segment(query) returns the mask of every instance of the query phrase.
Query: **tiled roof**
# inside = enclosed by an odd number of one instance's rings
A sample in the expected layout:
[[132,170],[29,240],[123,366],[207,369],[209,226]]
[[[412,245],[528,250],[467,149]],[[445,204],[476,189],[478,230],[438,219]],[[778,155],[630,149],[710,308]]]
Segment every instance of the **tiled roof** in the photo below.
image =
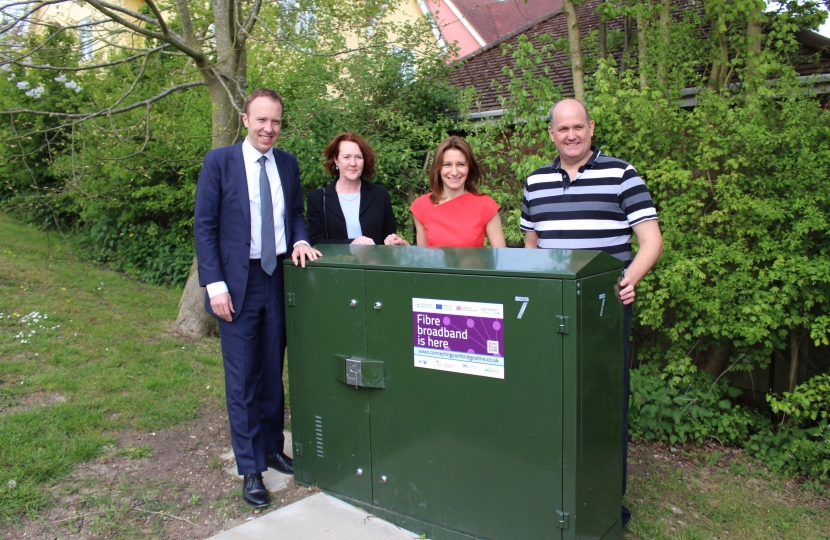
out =
[[[560,9],[536,22],[532,22],[493,42],[466,57],[459,60],[459,67],[451,74],[451,84],[464,87],[475,86],[481,94],[479,100],[471,109],[472,113],[498,110],[502,108],[499,98],[508,96],[507,85],[510,78],[502,73],[503,67],[513,67],[513,60],[510,54],[502,55],[502,45],[516,46],[520,35],[524,34],[538,46],[537,36],[550,33],[556,38],[567,37],[566,15]],[[830,40],[807,30],[796,35],[803,47],[792,58],[797,58],[796,71],[801,75],[830,74]],[[534,70],[540,77],[544,66],[549,68],[549,77],[561,87],[565,96],[573,96],[572,75],[568,57],[564,51],[556,51]],[[593,0],[576,8],[582,37],[599,26],[599,17],[593,13],[597,0]],[[608,29],[624,27],[622,18],[607,21]]]
[[830,39],[815,32],[809,31],[801,31],[796,34],[796,37],[801,44],[801,48],[795,53],[796,63],[795,68],[799,75],[808,76],[813,75],[826,74],[830,74]]
[[562,5],[562,0],[451,0],[460,12],[476,30],[487,43],[494,42],[519,28],[536,21],[542,17],[560,9]]
[[[478,51],[460,60],[461,66],[454,71],[451,77],[451,84],[458,86],[475,86],[481,94],[478,104],[474,105],[473,112],[497,110],[502,108],[499,98],[508,96],[508,90],[499,90],[498,86],[506,87],[510,78],[502,72],[504,67],[513,65],[513,60],[510,54],[502,55],[502,44],[515,47],[518,42],[518,37],[523,34],[530,38],[538,47],[539,43],[534,37],[550,32],[555,38],[567,37],[566,17],[561,9],[541,19],[519,28],[501,39],[492,42]],[[544,63],[550,70],[549,77],[562,86],[564,95],[573,95],[572,76],[567,54],[563,51],[556,51]],[[593,12],[596,0],[576,7],[582,36],[587,35],[588,29],[598,28],[599,19]],[[624,21],[621,18],[607,21],[608,28],[622,28]],[[535,71],[540,75],[544,66],[538,66]]]

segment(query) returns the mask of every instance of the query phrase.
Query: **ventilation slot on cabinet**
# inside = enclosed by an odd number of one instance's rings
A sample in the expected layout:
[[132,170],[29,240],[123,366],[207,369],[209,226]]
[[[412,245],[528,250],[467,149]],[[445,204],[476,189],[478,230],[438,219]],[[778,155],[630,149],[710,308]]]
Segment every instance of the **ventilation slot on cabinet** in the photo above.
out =
[[324,458],[323,437],[322,416],[315,416],[315,425],[316,443],[317,457]]

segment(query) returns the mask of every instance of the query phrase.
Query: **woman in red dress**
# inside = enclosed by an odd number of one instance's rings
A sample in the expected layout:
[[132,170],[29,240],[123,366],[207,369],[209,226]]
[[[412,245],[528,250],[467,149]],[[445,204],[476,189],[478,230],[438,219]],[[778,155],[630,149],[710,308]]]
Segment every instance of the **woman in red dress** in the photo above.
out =
[[500,248],[506,246],[499,213],[499,205],[490,197],[479,192],[477,187],[482,175],[482,169],[473,156],[471,146],[462,137],[450,136],[439,145],[429,171],[430,193],[421,196],[414,201],[410,208],[414,218],[417,246],[470,247],[483,247],[485,235],[491,247]]

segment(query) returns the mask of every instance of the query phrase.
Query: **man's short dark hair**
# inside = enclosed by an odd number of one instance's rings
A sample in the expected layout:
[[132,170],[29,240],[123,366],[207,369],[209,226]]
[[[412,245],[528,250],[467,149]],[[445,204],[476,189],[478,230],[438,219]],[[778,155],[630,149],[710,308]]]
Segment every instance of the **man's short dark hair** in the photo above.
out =
[[246,99],[244,105],[244,113],[248,115],[249,104],[258,97],[267,97],[278,102],[284,111],[284,101],[282,96],[274,90],[267,88],[259,88],[250,93]]
[[[590,123],[591,119],[590,114],[586,105],[581,101],[573,99],[576,101],[583,107],[588,123]],[[550,126],[553,127],[553,115],[555,107],[564,100],[559,100],[561,101],[556,102],[551,106],[550,111]]]

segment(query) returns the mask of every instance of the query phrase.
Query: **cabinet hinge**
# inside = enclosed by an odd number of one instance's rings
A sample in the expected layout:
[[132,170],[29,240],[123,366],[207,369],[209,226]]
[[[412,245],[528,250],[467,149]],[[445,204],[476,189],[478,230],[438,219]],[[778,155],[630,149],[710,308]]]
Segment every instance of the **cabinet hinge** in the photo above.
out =
[[296,456],[301,456],[303,455],[302,448],[302,443],[295,442],[294,444],[293,442],[293,455]]
[[557,332],[563,334],[569,334],[569,317],[567,316],[558,315],[556,316],[558,324]]
[[292,307],[295,306],[295,293],[291,292],[290,292],[288,293],[287,294],[287,305]]
[[561,511],[557,511],[558,519],[558,526],[559,528],[567,530],[569,525],[569,513]]

